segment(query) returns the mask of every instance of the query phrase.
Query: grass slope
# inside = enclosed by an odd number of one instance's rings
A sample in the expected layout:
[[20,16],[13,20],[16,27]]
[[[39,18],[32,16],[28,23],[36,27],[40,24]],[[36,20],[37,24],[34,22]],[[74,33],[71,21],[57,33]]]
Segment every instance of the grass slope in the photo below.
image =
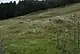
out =
[[36,20],[48,18],[52,18],[50,17],[61,15],[70,13],[78,11],[80,11],[80,5],[79,7],[80,3],[76,3],[76,4],[69,5],[64,7],[55,8],[49,9],[42,11],[36,12],[26,15],[18,17],[16,17],[22,19],[20,18],[25,19],[28,18],[26,19]]
[[[74,34],[76,39],[79,34],[80,28],[79,24],[80,26],[79,20],[80,22],[80,13],[79,9],[80,9],[79,5],[80,3],[76,4],[75,4],[62,8],[49,9],[49,10],[43,12],[37,13],[34,14],[34,13],[24,16],[22,16],[12,19],[4,20],[0,21],[0,37],[3,41],[4,48],[5,54],[63,54],[61,53],[65,54],[69,54],[69,53],[73,54],[75,51],[75,53],[80,54],[80,51],[79,53],[76,49],[74,52],[74,47],[76,47],[77,44],[74,43]],[[60,44],[58,44],[58,40],[57,37],[61,40]],[[62,52],[64,51],[64,47],[63,46],[65,45],[66,52]],[[57,15],[61,15],[62,16],[57,16]],[[40,19],[41,18],[43,19]]]

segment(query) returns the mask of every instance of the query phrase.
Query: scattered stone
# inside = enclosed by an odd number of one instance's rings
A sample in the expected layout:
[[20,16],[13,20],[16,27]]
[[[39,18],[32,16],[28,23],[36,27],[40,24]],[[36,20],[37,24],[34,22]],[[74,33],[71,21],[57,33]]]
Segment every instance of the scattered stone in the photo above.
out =
[[20,24],[24,23],[24,21],[20,21]]
[[65,30],[66,33],[68,30]]
[[31,20],[29,19],[27,19],[27,22],[31,22]]

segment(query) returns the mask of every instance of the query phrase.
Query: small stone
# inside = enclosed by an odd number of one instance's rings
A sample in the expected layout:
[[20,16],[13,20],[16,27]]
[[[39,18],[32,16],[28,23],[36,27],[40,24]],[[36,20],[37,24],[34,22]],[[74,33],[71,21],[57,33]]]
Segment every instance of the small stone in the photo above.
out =
[[68,30],[65,30],[66,33]]

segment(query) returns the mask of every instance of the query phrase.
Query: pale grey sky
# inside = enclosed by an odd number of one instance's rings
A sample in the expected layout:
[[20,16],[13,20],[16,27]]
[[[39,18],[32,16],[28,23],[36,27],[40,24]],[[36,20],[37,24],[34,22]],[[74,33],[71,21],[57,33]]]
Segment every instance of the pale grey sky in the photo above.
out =
[[[18,3],[19,0],[0,0],[0,4],[2,1],[4,3],[12,1],[16,1]],[[43,0],[38,0],[41,1]]]
[[2,1],[4,3],[12,1],[14,1],[18,2],[20,0],[0,0],[0,4]]

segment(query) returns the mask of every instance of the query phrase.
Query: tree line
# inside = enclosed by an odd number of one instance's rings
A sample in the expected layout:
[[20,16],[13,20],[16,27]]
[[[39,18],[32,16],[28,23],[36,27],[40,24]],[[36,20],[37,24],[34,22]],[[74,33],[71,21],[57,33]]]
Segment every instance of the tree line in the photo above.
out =
[[0,20],[7,19],[13,17],[19,16],[33,12],[41,10],[45,10],[45,9],[57,7],[64,6],[68,4],[75,3],[75,2],[79,2],[79,0],[47,0],[39,1],[35,0],[37,1],[33,0],[21,0],[23,1],[19,1],[17,5],[15,0],[13,3],[12,1],[8,3],[1,3],[0,6]]

